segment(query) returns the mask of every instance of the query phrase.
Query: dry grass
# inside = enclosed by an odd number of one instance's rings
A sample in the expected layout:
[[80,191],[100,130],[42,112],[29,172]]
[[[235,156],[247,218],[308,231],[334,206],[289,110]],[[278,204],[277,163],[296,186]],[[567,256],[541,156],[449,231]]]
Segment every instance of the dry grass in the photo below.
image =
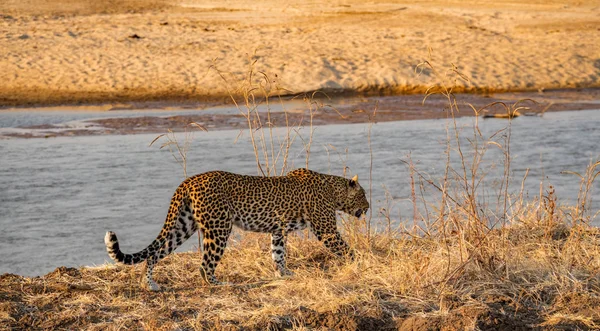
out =
[[217,272],[218,277],[236,285],[211,287],[202,283],[199,271],[201,256],[195,253],[173,254],[156,267],[156,280],[165,287],[161,293],[152,293],[141,289],[139,283],[144,266],[124,267],[104,266],[76,269],[62,267],[43,277],[29,278],[6,274],[0,277],[0,322],[9,328],[118,329],[223,329],[230,328],[271,329],[311,327],[374,329],[409,327],[433,329],[540,328],[550,329],[569,328],[593,329],[600,326],[600,274],[600,230],[584,225],[569,225],[562,210],[544,210],[543,202],[530,205],[518,220],[501,230],[490,230],[482,243],[480,238],[469,238],[455,231],[425,236],[397,233],[373,235],[368,246],[365,235],[351,222],[346,223],[345,235],[357,251],[356,261],[344,261],[333,258],[318,241],[292,236],[289,243],[289,266],[297,275],[286,279],[275,279],[266,235],[246,234],[237,242],[231,243]]

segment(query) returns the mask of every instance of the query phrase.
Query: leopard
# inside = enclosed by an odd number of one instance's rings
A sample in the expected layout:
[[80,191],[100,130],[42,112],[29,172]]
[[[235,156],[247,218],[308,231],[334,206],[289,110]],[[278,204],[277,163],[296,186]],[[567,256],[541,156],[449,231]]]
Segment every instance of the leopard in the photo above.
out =
[[364,190],[358,182],[358,174],[350,179],[344,177],[316,172],[305,168],[299,168],[281,176],[259,176],[245,175],[222,171],[211,171],[189,177],[178,186],[171,200],[166,219],[158,236],[147,247],[136,253],[126,254],[121,251],[116,233],[107,231],[104,240],[109,257],[120,265],[134,265],[146,261],[145,274],[141,284],[153,292],[161,289],[153,279],[153,267],[198,231],[201,241],[200,246],[202,253],[200,273],[204,281],[210,285],[223,285],[215,275],[215,270],[224,253],[228,239],[234,226],[246,231],[269,233],[271,238],[271,255],[277,272],[281,278],[295,274],[286,267],[286,240],[289,233],[307,228],[315,235],[334,256],[354,258],[354,252],[344,240],[337,228],[336,216],[338,211],[359,218],[366,214],[370,206]]

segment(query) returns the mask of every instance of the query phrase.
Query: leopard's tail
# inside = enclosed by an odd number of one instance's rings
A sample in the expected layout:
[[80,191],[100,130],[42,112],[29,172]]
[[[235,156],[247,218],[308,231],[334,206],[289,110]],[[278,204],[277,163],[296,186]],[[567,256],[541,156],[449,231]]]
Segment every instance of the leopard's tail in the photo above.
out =
[[106,234],[104,239],[107,251],[110,258],[116,262],[121,264],[132,265],[140,263],[146,260],[149,256],[153,255],[150,253],[156,251],[165,243],[162,241],[158,238],[153,241],[149,246],[142,250],[136,253],[132,254],[126,254],[121,251],[119,247],[119,243],[116,234],[109,230]]
[[[183,205],[183,195],[188,196],[181,185],[177,190],[174,195],[169,213],[160,233],[152,243],[144,249],[134,254],[126,254],[121,251],[119,247],[119,243],[116,234],[111,231],[107,232],[104,239],[107,251],[111,259],[118,263],[128,265],[132,265],[140,263],[157,254],[165,255],[169,253],[175,248],[173,244],[167,241],[172,240],[176,231],[176,227],[183,227],[176,222],[181,219],[182,207],[190,208]],[[185,232],[196,230],[195,223],[193,226],[189,226],[187,230],[184,225]],[[189,237],[190,234],[185,237]]]

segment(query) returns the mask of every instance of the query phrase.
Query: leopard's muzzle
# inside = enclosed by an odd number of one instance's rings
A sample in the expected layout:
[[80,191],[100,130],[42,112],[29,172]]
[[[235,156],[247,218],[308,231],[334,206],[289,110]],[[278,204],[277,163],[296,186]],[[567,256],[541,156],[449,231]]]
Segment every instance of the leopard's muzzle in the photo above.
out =
[[365,215],[367,210],[359,209],[357,210],[356,211],[354,215],[355,217],[360,218],[364,213]]

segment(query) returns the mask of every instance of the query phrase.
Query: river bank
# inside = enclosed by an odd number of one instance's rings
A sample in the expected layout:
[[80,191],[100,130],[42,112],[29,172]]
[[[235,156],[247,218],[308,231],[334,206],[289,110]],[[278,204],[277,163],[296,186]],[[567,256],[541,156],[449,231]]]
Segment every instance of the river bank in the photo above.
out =
[[[508,111],[518,109],[520,115],[543,116],[546,112],[600,109],[600,89],[564,89],[539,92],[499,93],[481,94],[454,94],[458,111],[449,112],[447,98],[439,94],[429,96],[419,95],[408,95],[377,97],[360,97],[355,95],[327,97],[322,95],[313,97],[304,95],[293,98],[273,98],[268,102],[260,97],[250,104],[226,105],[187,103],[172,104],[164,101],[147,104],[108,104],[92,106],[62,106],[0,110],[0,137],[11,138],[29,138],[94,135],[160,133],[198,128],[190,127],[190,123],[197,123],[209,131],[234,129],[243,130],[248,128],[248,114],[255,120],[259,118],[254,115],[260,114],[261,123],[254,126],[283,127],[317,126],[333,124],[374,123],[408,120],[436,119],[452,117],[506,115]],[[61,121],[51,114],[62,114],[66,120]],[[18,121],[10,117],[23,117],[29,120]],[[44,117],[53,119],[44,122]]]
[[[246,234],[241,241],[230,245],[217,271],[218,278],[233,284],[222,286],[205,286],[198,270],[202,259],[199,253],[180,253],[169,256],[156,267],[155,278],[164,287],[160,293],[152,293],[140,287],[143,266],[101,266],[90,268],[60,268],[42,277],[25,277],[9,274],[0,275],[0,320],[8,327],[18,329],[122,329],[249,330],[314,328],[353,330],[517,330],[595,329],[600,325],[598,264],[600,251],[598,229],[582,225],[568,226],[551,214],[559,210],[547,209],[538,215],[533,204],[522,210],[526,216],[521,222],[487,233],[484,237],[471,230],[436,231],[424,236],[411,236],[395,230],[367,238],[356,224],[346,228],[345,236],[357,252],[355,261],[343,261],[331,256],[318,241],[292,236],[289,241],[288,263],[297,275],[283,279],[274,278],[268,251],[269,240],[265,235]],[[470,222],[461,218],[458,223],[465,225]]]

